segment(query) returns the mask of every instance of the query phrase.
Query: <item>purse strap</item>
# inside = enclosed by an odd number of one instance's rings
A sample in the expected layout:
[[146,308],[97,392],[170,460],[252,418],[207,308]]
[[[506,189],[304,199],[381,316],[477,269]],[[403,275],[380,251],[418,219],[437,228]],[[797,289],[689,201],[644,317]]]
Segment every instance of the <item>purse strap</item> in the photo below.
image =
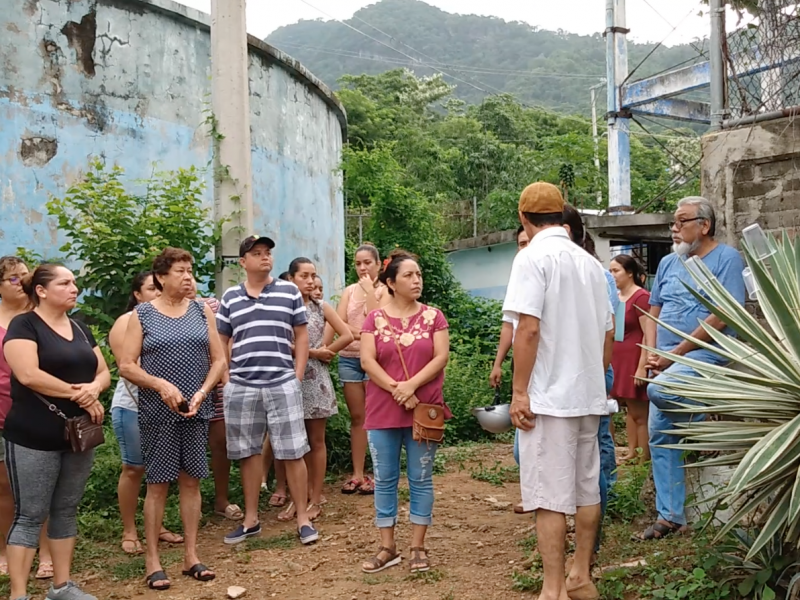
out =
[[54,404],[50,402],[37,392],[31,390],[37,398],[43,402],[47,406],[50,411],[54,413],[60,417],[65,421],[69,420],[64,413]]
[[[49,411],[61,417],[64,421],[68,421],[68,417],[54,404],[47,400],[44,396],[33,390],[31,390],[36,397],[48,407]],[[71,324],[75,326],[86,343],[91,347],[89,340],[82,328],[74,321],[70,318],[69,320]]]
[[382,308],[381,312],[392,334],[401,363],[403,370],[407,380],[410,380],[410,377],[401,347],[398,335],[391,323],[387,314]]

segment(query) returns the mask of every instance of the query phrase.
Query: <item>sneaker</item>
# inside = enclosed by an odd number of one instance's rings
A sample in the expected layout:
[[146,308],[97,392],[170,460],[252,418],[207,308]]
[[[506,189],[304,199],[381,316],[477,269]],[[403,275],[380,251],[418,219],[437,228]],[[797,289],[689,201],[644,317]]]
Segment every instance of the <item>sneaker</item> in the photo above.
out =
[[261,534],[261,526],[258,522],[254,527],[247,528],[242,524],[237,527],[234,531],[226,535],[224,539],[224,544],[237,544],[245,540],[249,537]]
[[95,596],[89,594],[81,590],[79,586],[70,580],[63,587],[55,588],[51,585],[45,600],[98,600]]
[[301,543],[305,545],[311,544],[319,540],[319,535],[316,529],[311,525],[304,525],[299,529],[298,533]]

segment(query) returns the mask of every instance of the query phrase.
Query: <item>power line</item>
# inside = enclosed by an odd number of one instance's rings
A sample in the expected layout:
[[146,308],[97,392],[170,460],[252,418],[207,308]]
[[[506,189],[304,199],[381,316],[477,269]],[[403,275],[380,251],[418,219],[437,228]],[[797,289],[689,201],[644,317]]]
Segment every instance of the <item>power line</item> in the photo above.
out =
[[299,1],[331,19],[336,21],[342,24],[363,36],[404,56],[410,60],[439,72],[443,75],[466,84],[488,95],[489,92],[471,83],[450,74],[432,65],[428,65],[401,51],[369,35],[346,22],[331,15],[315,6],[306,0]]
[[[487,67],[467,66],[436,61],[437,66],[454,70],[479,74],[500,75],[514,75],[526,77],[564,79],[589,79],[594,80],[604,78],[602,74],[592,75],[588,74],[546,73],[505,69],[498,69]],[[301,49],[305,49],[324,54],[336,55],[351,58],[371,61],[410,66],[419,65],[419,61],[406,61],[378,55],[365,56],[360,51],[356,51],[338,48],[322,48],[289,42],[281,42],[280,46],[288,46]]]
[[697,7],[695,7],[686,14],[677,25],[673,26],[670,32],[659,42],[651,50],[628,75],[623,82],[623,86],[634,74],[652,55],[657,49],[661,47],[664,43],[687,18],[692,14],[693,14]]
[[678,157],[663,143],[657,138],[640,122],[639,122],[635,116],[631,118],[638,126],[642,128],[645,133],[649,136],[668,154],[678,163],[681,167],[686,168],[686,164]]
[[[671,22],[665,17],[647,0],[643,0],[645,4],[663,20],[668,26],[673,27],[673,31],[678,28],[675,26],[673,26]],[[700,56],[704,58],[708,57],[703,53],[702,49],[698,49],[691,41],[687,43],[696,51],[697,51]]]

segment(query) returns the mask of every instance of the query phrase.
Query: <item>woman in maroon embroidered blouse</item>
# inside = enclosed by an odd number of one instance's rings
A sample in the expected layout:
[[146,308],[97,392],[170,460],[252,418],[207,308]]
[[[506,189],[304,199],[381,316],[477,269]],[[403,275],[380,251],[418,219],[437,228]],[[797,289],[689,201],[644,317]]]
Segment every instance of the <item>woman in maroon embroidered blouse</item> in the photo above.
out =
[[[398,488],[401,447],[406,447],[412,530],[410,569],[412,573],[430,570],[430,562],[424,546],[425,535],[432,520],[433,494],[432,470],[437,444],[412,441],[413,408],[419,403],[444,406],[446,419],[452,417],[443,400],[444,369],[449,359],[449,341],[448,324],[442,312],[418,302],[422,289],[422,276],[415,257],[399,249],[389,256],[380,280],[388,287],[391,300],[385,307],[371,312],[363,324],[361,335],[361,363],[369,378],[366,390],[366,409],[365,424],[374,468],[376,525],[380,530],[381,544],[377,554],[361,565],[365,573],[375,573],[400,563],[401,557],[396,548],[394,533],[398,511]],[[411,379],[407,380],[400,357],[401,350]]]
[[642,448],[642,461],[650,460],[648,425],[649,407],[646,383],[641,379],[647,377],[646,370],[647,353],[640,345],[649,345],[644,338],[645,324],[648,318],[644,313],[649,312],[649,292],[641,287],[646,277],[643,267],[633,258],[627,255],[619,255],[612,259],[609,269],[615,280],[619,293],[619,300],[625,305],[624,314],[624,341],[614,343],[612,359],[614,378],[611,396],[627,406],[627,427],[629,447],[628,454],[621,460],[626,461],[637,457],[637,448]]

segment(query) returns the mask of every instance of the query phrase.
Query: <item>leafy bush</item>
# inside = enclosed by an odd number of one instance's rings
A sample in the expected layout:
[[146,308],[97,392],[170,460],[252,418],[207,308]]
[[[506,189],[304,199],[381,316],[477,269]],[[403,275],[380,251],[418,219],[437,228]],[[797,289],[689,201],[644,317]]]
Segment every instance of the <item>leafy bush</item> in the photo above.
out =
[[66,259],[82,265],[76,281],[84,293],[81,303],[81,311],[107,329],[124,310],[131,280],[136,273],[149,269],[154,256],[167,246],[181,247],[191,252],[195,258],[194,271],[199,285],[213,287],[215,265],[213,250],[220,236],[220,224],[214,224],[210,209],[203,205],[204,182],[199,171],[193,167],[169,172],[155,173],[151,179],[138,183],[145,191],[139,196],[132,189],[137,182],[123,183],[124,170],[117,166],[107,168],[101,160],[93,160],[81,180],[71,186],[63,198],[51,198],[47,205],[48,214],[57,218],[59,229],[68,240],[60,249]]

